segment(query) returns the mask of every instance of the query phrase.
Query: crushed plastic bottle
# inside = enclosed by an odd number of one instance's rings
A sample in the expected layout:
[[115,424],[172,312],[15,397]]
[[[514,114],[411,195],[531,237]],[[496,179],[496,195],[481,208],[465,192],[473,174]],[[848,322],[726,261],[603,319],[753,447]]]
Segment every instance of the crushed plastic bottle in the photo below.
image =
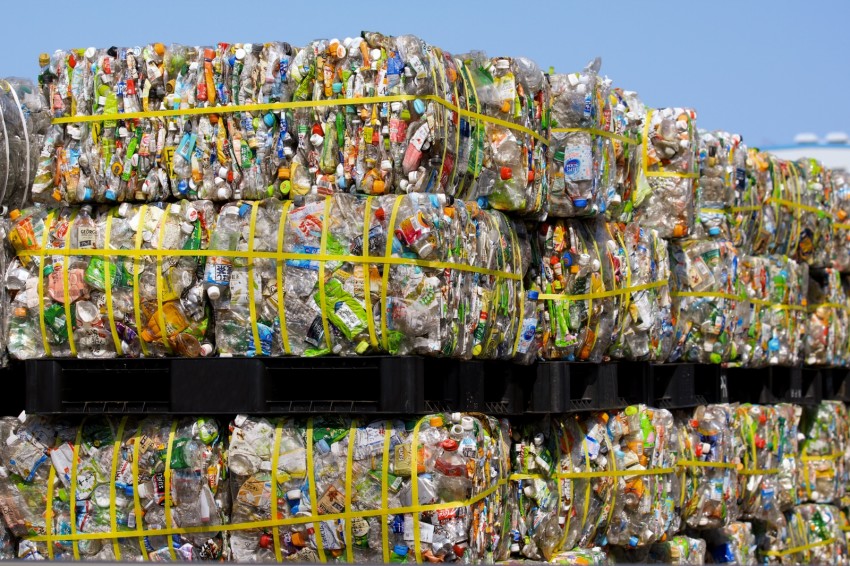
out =
[[723,132],[708,132],[702,129],[699,133],[699,144],[700,174],[697,193],[695,236],[702,239],[713,238],[729,239],[730,234],[727,222],[727,215],[732,204],[736,170],[733,162],[741,137]]
[[[4,509],[6,522],[16,525],[22,538],[19,549],[21,557],[40,556],[53,559],[140,560],[220,560],[228,557],[225,535],[215,527],[227,523],[228,502],[222,445],[215,421],[208,419],[183,419],[176,423],[154,417],[138,420],[103,417],[88,419],[82,424],[22,415],[17,423],[4,421],[3,434],[7,435],[0,454],[13,482],[3,482],[11,508]],[[48,525],[44,524],[46,498],[52,500],[52,520],[49,528],[53,535],[107,533],[115,536],[76,541],[59,539],[50,544],[26,540],[28,536],[44,534]],[[209,531],[160,536],[127,537],[126,533],[140,528],[149,532],[155,529],[209,526]],[[55,487],[48,484],[48,477],[56,477]],[[38,522],[29,523],[28,516]]]
[[[822,563],[844,565],[848,564],[848,550],[844,531],[841,530],[839,509],[831,505],[807,504],[795,507],[789,517],[788,528],[788,548],[783,549],[787,554],[782,555],[783,562],[800,564],[807,563]],[[789,549],[801,548],[808,547],[798,552],[787,553]]]
[[[507,475],[507,454],[502,451],[508,424],[484,417],[458,414],[429,416],[417,422],[387,421],[364,422],[328,417],[311,420],[284,419],[275,424],[266,420],[239,415],[231,425],[230,468],[233,475],[233,524],[278,518],[297,521],[277,528],[237,529],[230,534],[234,560],[272,560],[277,553],[290,560],[318,561],[322,555],[352,562],[405,562],[419,556],[422,560],[446,562],[479,560],[493,552],[501,534],[495,518],[500,517],[502,496],[497,483]],[[425,505],[445,503],[447,508],[415,514],[396,514],[392,510],[416,504]],[[345,512],[364,512],[364,516],[343,520],[311,521],[312,517]],[[495,486],[496,490],[487,496],[481,494]],[[418,547],[413,529],[419,528]],[[415,480],[418,502],[413,500]]]
[[637,187],[632,196],[635,219],[642,227],[656,229],[663,238],[682,238],[691,235],[694,226],[696,181],[699,164],[697,131],[695,126],[696,114],[693,110],[680,108],[665,108],[647,111],[642,139],[643,163],[636,183]]
[[756,539],[753,533],[752,523],[735,521],[726,526],[706,531],[703,533],[706,541],[707,553],[715,564],[757,565],[756,548]]
[[21,208],[28,202],[30,189],[35,185],[37,167],[45,135],[49,129],[50,115],[46,102],[30,79],[10,78],[0,79],[0,138],[0,199],[0,203],[10,208]]
[[685,565],[700,565],[705,563],[706,547],[706,541],[700,538],[695,538],[683,535],[679,535],[670,538],[669,540],[653,544],[646,559],[648,563],[657,563]]

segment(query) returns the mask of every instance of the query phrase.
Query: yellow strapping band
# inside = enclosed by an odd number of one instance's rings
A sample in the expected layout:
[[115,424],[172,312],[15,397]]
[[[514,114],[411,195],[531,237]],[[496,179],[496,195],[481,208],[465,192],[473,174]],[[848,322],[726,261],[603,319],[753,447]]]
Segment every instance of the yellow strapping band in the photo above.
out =
[[675,291],[670,294],[674,297],[687,297],[710,298],[724,299],[742,302],[747,302],[762,306],[766,306],[781,310],[794,310],[803,311],[807,310],[807,306],[779,303],[775,303],[766,300],[754,298],[750,298],[744,295],[736,295],[728,293],[705,291]]
[[[51,354],[50,344],[47,336],[44,303],[44,280],[45,256],[42,255],[36,265],[39,273],[38,284],[39,319],[45,356],[50,358]],[[50,228],[55,218],[56,212],[52,211],[47,216],[44,222],[44,232],[42,236],[41,250],[45,250],[47,245]],[[69,320],[66,320],[66,331],[71,333],[71,324]]]
[[649,109],[644,120],[644,127],[642,139],[642,172],[645,177],[687,178],[690,179],[698,179],[699,173],[695,172],[687,173],[660,171],[648,171],[648,156],[649,130],[651,123],[651,117],[654,111],[653,109]]
[[139,473],[139,458],[140,440],[142,432],[142,423],[140,422],[137,428],[133,444],[133,453],[132,470],[134,485],[133,484],[134,509],[136,526],[135,531],[142,557],[146,562],[150,559],[146,548],[144,544],[143,514],[138,487]]
[[[249,309],[254,345],[255,356],[263,356],[258,326],[258,320],[256,311],[254,285],[254,258],[249,255],[247,261],[247,285]],[[252,204],[250,220],[248,250],[249,254],[254,251],[254,245],[257,215],[258,213],[259,201],[254,201]]]
[[835,231],[842,230],[850,230],[850,223],[833,223],[833,228]]
[[844,455],[841,453],[833,453],[825,455],[819,456],[812,456],[805,453],[804,450],[804,454],[800,456],[801,461],[805,462],[814,461],[827,461],[840,459]]
[[[382,346],[385,351],[389,351],[389,341],[387,321],[387,294],[389,279],[389,264],[385,263],[383,268],[381,288],[380,304],[381,312],[381,336]],[[386,262],[391,259],[402,259],[400,258],[392,258],[392,249],[394,238],[394,233],[401,199],[395,199],[392,211],[390,216],[386,238],[385,254],[382,261]]]
[[[134,314],[139,343],[144,356],[148,355],[147,343],[143,337],[141,331],[143,326],[141,317],[139,279],[140,271],[140,260],[144,253],[141,249],[143,242],[143,233],[146,220],[148,205],[142,205],[139,211],[139,228],[136,234],[134,254],[133,271],[133,290]],[[118,255],[114,253],[120,250],[112,250],[110,255]],[[136,519],[141,521],[141,515]]]
[[[277,294],[278,312],[281,336],[284,351],[287,355],[291,355],[291,347],[289,339],[286,318],[284,295],[284,288],[283,271],[284,263],[280,258],[276,262]],[[277,253],[279,257],[283,254],[285,231],[287,217],[292,205],[292,201],[288,201],[283,204],[278,230],[277,247]]]
[[744,212],[759,211],[763,209],[763,205],[752,205],[748,206],[734,206],[729,208],[729,212]]
[[625,144],[636,144],[640,143],[640,140],[636,138],[632,138],[611,132],[594,128],[572,127],[567,128],[552,128],[551,133],[561,133],[582,132],[618,141]]
[[662,287],[668,285],[668,279],[634,286],[593,293],[589,293],[578,295],[559,294],[543,293],[538,295],[538,300],[573,301],[577,301],[598,299],[633,293],[645,290]]
[[[278,419],[275,426],[272,457],[271,484],[271,518],[276,520],[279,518],[278,497],[278,476],[279,456],[282,437],[282,429],[283,421]],[[282,561],[282,549],[281,549],[279,528],[273,527],[272,532],[274,545],[275,559],[278,563]]]
[[[371,346],[377,349],[378,343],[375,328],[371,297],[371,283],[370,264],[366,262],[363,266],[364,292],[364,299],[367,323]],[[374,197],[370,196],[366,198],[365,206],[364,225],[362,237],[362,253],[365,259],[369,257],[369,234],[371,226],[371,219],[372,215],[371,208],[372,202]]]
[[808,311],[814,311],[819,307],[823,307],[841,310],[850,311],[850,305],[838,303],[828,302],[813,304],[808,306]]
[[[113,266],[107,256],[103,256],[104,282],[105,298],[110,329],[117,355],[121,356],[123,352],[114,317],[113,301],[112,296],[112,284],[111,269]],[[114,216],[110,215],[106,219],[104,248],[108,248],[110,245],[112,220]],[[116,560],[120,560],[120,552],[116,553]]]
[[829,545],[835,542],[834,538],[824,540],[801,546],[795,547],[781,551],[764,551],[763,554],[770,556],[782,557],[800,552],[804,552],[816,548]]
[[700,213],[711,214],[726,214],[728,210],[713,208],[700,208],[699,211]]
[[[390,442],[393,428],[392,421],[387,420],[385,426],[382,457],[381,480],[381,508],[385,510],[388,506],[388,490],[389,458]],[[381,521],[382,527],[382,539],[383,561],[385,564],[389,564],[390,557],[389,544],[389,528],[387,520]]]
[[[318,294],[320,311],[325,341],[328,351],[332,350],[333,344],[328,322],[327,303],[325,287],[325,262],[320,260],[318,275]],[[328,197],[325,202],[320,244],[320,256],[327,256],[327,240],[330,229],[330,213],[332,200]]]
[[[356,419],[352,419],[350,424],[345,472],[345,510],[351,509],[353,485],[353,458],[357,427],[357,423]],[[349,563],[354,563],[354,558],[353,551],[354,545],[352,537],[352,520],[345,520],[345,534],[346,556]]]
[[[165,284],[163,275],[163,255],[156,255],[156,277],[157,313],[161,342],[168,353],[172,352],[166,326],[166,319],[163,307],[163,288]],[[157,248],[158,251],[163,251],[164,236],[166,231],[167,216],[169,212],[170,205],[167,205],[160,219],[158,228],[159,232]]]
[[[119,457],[124,431],[128,418],[126,415],[120,421],[113,446],[113,454],[111,467],[110,496],[110,520],[111,530],[115,533],[119,533],[117,521],[116,500],[116,477]],[[113,540],[113,550],[116,561],[121,561],[121,553],[118,537]]]
[[798,209],[817,214],[832,219],[833,215],[829,212],[814,206],[806,205],[785,199],[770,197],[765,202],[765,204],[775,203],[786,207]]
[[[416,423],[412,432],[411,443],[411,502],[414,506],[419,504],[418,474],[419,446],[419,432],[423,419],[419,419]],[[413,530],[415,558],[417,564],[422,564],[422,558],[420,546],[421,542],[420,523],[420,512],[414,512],[412,517],[413,521]]]
[[[71,465],[71,470],[69,496],[69,519],[71,534],[77,534],[76,517],[76,497],[78,478],[79,450],[82,436],[82,431],[85,420],[83,420],[78,427],[72,453],[73,453]],[[79,560],[80,558],[78,541],[73,541],[72,545],[73,555],[75,560]]]
[[53,501],[56,478],[55,468],[50,462],[48,474],[48,487],[46,495],[45,518],[45,532],[44,539],[47,543],[48,559],[54,560],[54,548],[53,541],[57,540],[52,533],[53,527]]
[[[171,488],[171,475],[172,473],[171,464],[173,452],[173,446],[176,433],[177,421],[175,418],[170,428],[167,447],[164,474],[165,493],[164,496],[164,513],[166,529],[172,529],[173,522],[172,513]],[[177,561],[177,558],[172,541],[168,539],[167,543],[172,561]]]
[[[76,357],[76,349],[74,335],[73,336],[74,319],[71,313],[71,306],[69,278],[69,255],[63,257],[63,266],[62,275],[63,289],[64,307],[66,318],[66,324],[70,353],[72,357]],[[79,211],[75,209],[68,220],[68,228],[65,237],[65,249],[70,249],[70,238],[74,222]]]

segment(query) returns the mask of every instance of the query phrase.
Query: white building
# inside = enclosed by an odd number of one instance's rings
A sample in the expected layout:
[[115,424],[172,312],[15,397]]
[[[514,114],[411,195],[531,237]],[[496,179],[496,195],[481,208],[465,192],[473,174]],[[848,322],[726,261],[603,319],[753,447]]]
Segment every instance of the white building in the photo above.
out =
[[787,160],[794,160],[805,157],[819,160],[826,166],[833,169],[844,169],[850,171],[850,141],[847,134],[843,132],[833,132],[820,139],[814,133],[803,133],[796,136],[793,144],[758,148]]

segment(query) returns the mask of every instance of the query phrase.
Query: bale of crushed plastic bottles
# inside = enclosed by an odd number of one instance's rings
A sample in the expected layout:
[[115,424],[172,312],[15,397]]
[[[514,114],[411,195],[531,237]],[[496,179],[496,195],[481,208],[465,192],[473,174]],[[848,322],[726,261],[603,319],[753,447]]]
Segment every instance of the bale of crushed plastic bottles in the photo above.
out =
[[0,79],[0,204],[11,209],[22,207],[28,202],[30,190],[36,179],[36,169],[40,159],[43,139],[50,125],[50,113],[36,86],[29,79],[11,78]]

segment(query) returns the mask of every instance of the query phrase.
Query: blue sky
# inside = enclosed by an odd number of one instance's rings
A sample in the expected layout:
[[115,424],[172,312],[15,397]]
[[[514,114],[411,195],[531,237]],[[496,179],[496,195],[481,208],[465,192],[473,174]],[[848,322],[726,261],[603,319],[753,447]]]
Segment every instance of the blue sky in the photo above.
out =
[[283,40],[299,46],[314,38],[355,36],[363,29],[395,35],[412,33],[455,54],[479,48],[491,55],[525,55],[546,69],[553,65],[557,73],[579,70],[594,56],[602,56],[603,70],[618,86],[639,92],[645,103],[652,106],[691,106],[697,109],[699,126],[741,133],[748,144],[765,146],[790,143],[797,132],[812,131],[821,136],[832,130],[850,131],[850,0],[766,1],[730,0],[676,1],[492,1],[488,2],[383,0],[332,2],[209,0],[201,2],[74,2],[4,2],[4,33],[0,35],[0,51],[4,54],[0,76],[36,77],[38,54],[59,48],[129,46],[156,41],[208,45],[218,42]]

